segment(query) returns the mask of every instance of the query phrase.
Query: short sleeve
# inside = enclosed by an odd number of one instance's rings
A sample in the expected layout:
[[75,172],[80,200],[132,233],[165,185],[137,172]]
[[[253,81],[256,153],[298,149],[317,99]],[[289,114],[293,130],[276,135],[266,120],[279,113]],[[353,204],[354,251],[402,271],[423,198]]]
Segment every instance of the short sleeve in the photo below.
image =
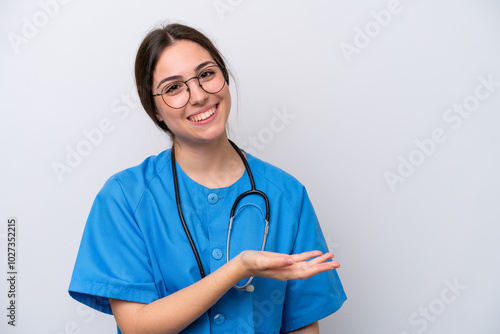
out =
[[[296,280],[288,281],[285,297],[281,330],[281,334],[301,328],[317,321],[337,311],[347,299],[338,275],[336,269],[333,270],[321,273],[308,279]],[[324,253],[329,251],[312,205],[305,189],[303,189],[302,203],[300,209],[298,230],[292,253],[300,253],[313,250],[320,250]]]
[[120,299],[144,303],[149,303],[159,298],[158,290],[155,284],[154,275],[151,267],[146,245],[139,227],[119,181],[115,178],[110,178],[96,197],[90,212],[84,231],[69,288],[69,294],[78,301],[101,312],[112,314],[108,298]]

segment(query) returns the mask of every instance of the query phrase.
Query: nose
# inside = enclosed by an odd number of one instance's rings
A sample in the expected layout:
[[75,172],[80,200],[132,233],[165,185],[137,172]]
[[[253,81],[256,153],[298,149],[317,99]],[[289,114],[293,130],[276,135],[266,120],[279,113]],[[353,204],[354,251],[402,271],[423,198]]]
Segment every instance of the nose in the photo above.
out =
[[[207,99],[208,93],[204,91],[199,82],[199,80],[197,77],[193,77],[186,82],[186,85],[187,83],[190,94],[190,96],[189,103],[193,105],[200,104],[201,104]],[[192,82],[188,82],[191,81],[192,80]]]

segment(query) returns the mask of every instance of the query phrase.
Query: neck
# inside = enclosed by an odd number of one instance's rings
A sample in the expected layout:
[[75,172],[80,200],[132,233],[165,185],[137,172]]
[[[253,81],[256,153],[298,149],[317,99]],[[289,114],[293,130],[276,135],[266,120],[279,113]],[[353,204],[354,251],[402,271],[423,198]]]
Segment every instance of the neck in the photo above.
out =
[[175,141],[173,147],[175,151],[175,158],[177,162],[183,170],[190,178],[208,188],[218,188],[230,186],[240,178],[244,172],[244,165],[239,156],[230,143],[225,135],[213,141],[203,144],[189,145],[188,143]]

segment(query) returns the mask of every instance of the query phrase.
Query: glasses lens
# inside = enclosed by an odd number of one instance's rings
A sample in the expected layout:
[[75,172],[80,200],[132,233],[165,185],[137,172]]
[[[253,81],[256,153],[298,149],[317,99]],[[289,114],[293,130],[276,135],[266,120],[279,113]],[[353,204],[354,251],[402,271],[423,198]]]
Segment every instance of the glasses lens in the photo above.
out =
[[174,82],[166,85],[163,89],[162,93],[162,97],[165,103],[169,106],[173,108],[181,108],[186,105],[189,99],[189,93],[187,85],[183,82]]
[[[165,103],[172,108],[182,108],[188,103],[190,96],[189,89],[186,83],[181,81],[168,83],[162,90],[162,98]],[[205,68],[199,73],[197,77],[200,85],[204,91],[211,94],[215,94],[221,91],[226,83],[221,69],[217,66],[210,66]]]
[[224,86],[225,80],[223,74],[221,70],[218,66],[209,66],[201,71],[198,76],[200,84],[204,90],[208,93],[214,94],[220,92]]

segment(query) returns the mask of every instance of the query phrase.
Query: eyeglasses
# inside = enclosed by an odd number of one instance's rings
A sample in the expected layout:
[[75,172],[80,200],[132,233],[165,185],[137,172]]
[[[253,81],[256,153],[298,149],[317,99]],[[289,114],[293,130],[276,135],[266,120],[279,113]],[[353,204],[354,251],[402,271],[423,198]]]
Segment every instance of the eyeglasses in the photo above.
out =
[[162,89],[161,93],[152,95],[154,97],[161,96],[165,104],[170,107],[176,109],[182,108],[188,104],[191,92],[187,83],[193,79],[197,79],[199,85],[206,93],[215,94],[221,91],[225,84],[225,79],[222,70],[219,66],[213,65],[205,68],[196,76],[192,77],[185,81],[178,81],[167,83]]

